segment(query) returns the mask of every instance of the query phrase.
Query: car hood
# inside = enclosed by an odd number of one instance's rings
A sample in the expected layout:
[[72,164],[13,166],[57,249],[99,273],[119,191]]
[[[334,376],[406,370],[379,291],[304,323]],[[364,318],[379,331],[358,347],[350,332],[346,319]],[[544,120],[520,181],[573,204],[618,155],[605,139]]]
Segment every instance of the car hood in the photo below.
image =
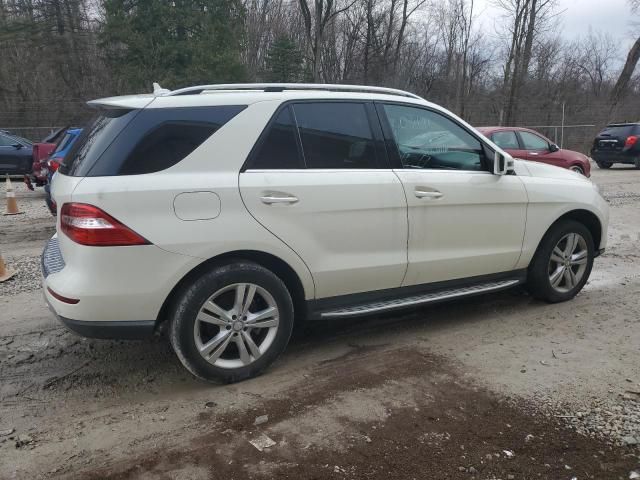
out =
[[525,175],[542,178],[546,178],[564,180],[569,180],[585,182],[591,182],[587,178],[582,175],[567,169],[539,162],[528,161],[519,159],[514,159],[515,170],[518,175]]

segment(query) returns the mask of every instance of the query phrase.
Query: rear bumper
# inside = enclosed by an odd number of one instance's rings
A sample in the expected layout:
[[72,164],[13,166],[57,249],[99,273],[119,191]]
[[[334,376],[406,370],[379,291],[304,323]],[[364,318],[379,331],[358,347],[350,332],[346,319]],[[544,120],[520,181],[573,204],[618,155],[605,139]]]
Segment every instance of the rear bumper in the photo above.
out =
[[592,158],[597,162],[620,163],[633,164],[640,155],[640,153],[632,151],[626,152],[616,152],[592,151],[591,154]]
[[84,337],[103,339],[130,339],[130,340],[147,338],[153,335],[156,322],[152,320],[148,321],[82,321],[70,319],[56,315],[59,320],[70,330]]

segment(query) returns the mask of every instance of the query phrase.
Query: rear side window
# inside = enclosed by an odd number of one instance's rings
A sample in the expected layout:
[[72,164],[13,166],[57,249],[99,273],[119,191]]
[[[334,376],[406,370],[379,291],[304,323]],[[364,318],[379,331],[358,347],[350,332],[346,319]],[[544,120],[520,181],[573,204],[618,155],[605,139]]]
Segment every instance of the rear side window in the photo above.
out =
[[297,103],[293,107],[299,131],[306,167],[312,169],[353,169],[378,168],[375,145],[365,106],[361,103],[330,103]]
[[66,157],[73,166],[69,174],[77,176],[107,176],[143,174],[157,172],[168,168],[178,163],[197,148],[221,127],[243,110],[247,106],[215,106],[213,107],[194,107],[133,110],[112,119],[103,115],[99,116],[90,127],[85,129]]
[[511,131],[499,131],[501,132],[496,132],[492,135],[492,139],[495,144],[504,149],[520,149],[518,142],[515,132]]
[[142,174],[160,171],[175,165],[192,152],[214,133],[220,127],[207,123],[171,122],[166,122],[146,134],[127,157],[119,169],[119,174],[124,175]]
[[265,138],[258,148],[251,162],[251,168],[256,169],[295,169],[302,168],[296,136],[296,128],[291,114],[290,107],[286,107],[277,116],[271,124]]

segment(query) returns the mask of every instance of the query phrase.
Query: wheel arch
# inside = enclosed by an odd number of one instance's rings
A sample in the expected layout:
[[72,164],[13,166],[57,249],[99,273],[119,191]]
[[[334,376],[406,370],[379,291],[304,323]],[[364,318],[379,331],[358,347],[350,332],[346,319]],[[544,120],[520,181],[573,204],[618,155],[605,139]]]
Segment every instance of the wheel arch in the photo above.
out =
[[291,295],[294,307],[295,318],[301,320],[306,317],[306,299],[305,290],[301,278],[289,264],[280,258],[272,254],[256,250],[238,250],[224,253],[208,259],[202,262],[193,268],[180,279],[167,296],[160,310],[156,320],[155,331],[158,332],[162,331],[168,319],[168,313],[173,302],[184,288],[193,280],[212,268],[225,264],[241,261],[251,261],[271,271],[284,282]]
[[540,239],[536,248],[533,258],[537,255],[541,245],[551,229],[560,222],[567,220],[574,220],[584,225],[591,233],[594,243],[594,247],[597,253],[600,246],[602,238],[602,225],[600,220],[597,215],[590,211],[585,209],[575,209],[564,213],[553,222],[547,229]]

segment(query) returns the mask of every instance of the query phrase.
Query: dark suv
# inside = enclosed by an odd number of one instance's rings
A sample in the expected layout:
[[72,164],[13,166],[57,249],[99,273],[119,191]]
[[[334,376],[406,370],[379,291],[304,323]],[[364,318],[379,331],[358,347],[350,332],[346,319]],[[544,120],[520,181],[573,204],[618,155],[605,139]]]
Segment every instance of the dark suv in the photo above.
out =
[[615,163],[634,164],[636,168],[640,169],[640,123],[622,123],[618,124],[611,124],[604,128],[596,137],[591,152],[591,156],[596,162],[600,168],[609,168]]

